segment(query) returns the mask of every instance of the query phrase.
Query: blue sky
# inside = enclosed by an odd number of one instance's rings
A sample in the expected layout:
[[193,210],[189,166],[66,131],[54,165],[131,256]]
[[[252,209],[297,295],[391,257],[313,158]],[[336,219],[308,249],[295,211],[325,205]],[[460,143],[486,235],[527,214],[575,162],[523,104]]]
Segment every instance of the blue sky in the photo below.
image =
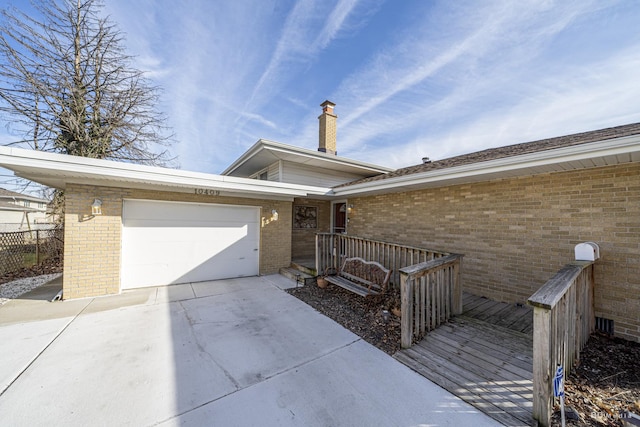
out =
[[221,172],[260,138],[313,149],[317,148],[319,104],[327,98],[338,105],[338,155],[391,167],[419,164],[426,155],[433,160],[488,148],[640,121],[640,4],[636,1],[536,1],[316,0],[184,0],[107,0],[105,11],[126,35],[126,48],[136,57],[134,64],[164,90],[158,109],[167,114],[177,142],[172,149],[183,169],[215,173]]

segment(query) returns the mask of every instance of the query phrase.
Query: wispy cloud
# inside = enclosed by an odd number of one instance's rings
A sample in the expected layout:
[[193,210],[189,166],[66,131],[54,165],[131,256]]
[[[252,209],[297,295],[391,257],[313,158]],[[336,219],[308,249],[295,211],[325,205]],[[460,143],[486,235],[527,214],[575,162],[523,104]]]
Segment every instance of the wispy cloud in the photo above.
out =
[[397,167],[419,163],[421,157],[441,158],[486,148],[640,120],[640,88],[636,77],[640,64],[640,36],[636,29],[640,11],[633,0],[602,2],[594,0],[451,1],[331,0],[261,0],[221,1],[191,0],[185,4],[169,0],[110,0],[104,8],[127,34],[126,46],[136,57],[133,65],[146,71],[155,84],[165,89],[158,108],[166,113],[178,141],[173,150],[185,169],[220,172],[260,137],[309,148],[317,144],[318,104],[327,98],[337,103],[338,123],[338,150],[341,156]]
[[640,89],[636,82],[637,69],[640,65],[640,44],[589,66],[589,70],[579,68],[560,76],[548,76],[535,82],[540,89],[536,95],[524,97],[510,104],[488,110],[454,126],[423,130],[420,137],[397,141],[392,147],[374,147],[368,152],[359,154],[365,161],[380,158],[389,159],[390,163],[398,167],[419,163],[422,157],[427,156],[433,159],[443,158],[487,148],[540,139],[634,122],[640,120]]
[[[607,97],[600,90],[614,91],[632,85],[630,51],[613,58],[615,50],[604,53],[602,61],[595,69],[601,70],[599,75],[584,75],[597,58],[587,58],[584,63],[564,63],[561,57],[544,58],[553,53],[555,40],[585,16],[598,12],[599,4],[586,2],[554,4],[550,2],[507,3],[499,2],[488,8],[486,4],[475,9],[468,4],[463,8],[447,3],[442,10],[425,9],[424,26],[411,27],[356,72],[346,78],[331,97],[346,100],[339,105],[339,150],[341,154],[369,161],[390,160],[393,167],[417,163],[423,155],[440,158],[489,146],[520,142],[543,133],[547,136],[559,135],[568,129],[568,120],[576,131],[594,128],[598,108],[589,103],[588,114],[571,114],[588,101]],[[612,124],[612,113],[600,114],[600,123]],[[309,124],[303,133],[309,137],[315,133],[317,124]],[[447,17],[452,21],[430,22],[428,16]],[[630,110],[620,99],[604,103],[622,105],[621,112]],[[607,77],[612,72],[620,74],[614,85]]]
[[326,48],[333,39],[336,38],[346,21],[349,15],[358,4],[359,0],[340,0],[329,16],[324,26],[312,45],[311,51],[317,51]]
[[[502,62],[517,63],[523,55],[528,59],[535,55],[535,51],[544,40],[561,30],[571,21],[577,12],[571,9],[566,15],[549,15],[543,2],[501,3],[488,7],[484,4],[474,9],[467,8],[440,12],[438,16],[452,15],[454,31],[439,37],[435,33],[450,23],[442,22],[434,31],[430,28],[412,28],[406,31],[410,35],[398,45],[387,48],[362,69],[345,80],[336,92],[355,95],[356,108],[348,112],[342,122],[343,126],[347,126],[391,99],[409,90],[421,91],[419,86],[438,76],[439,81],[429,82],[437,84],[448,77],[455,78],[459,81],[485,79],[493,79],[490,75],[477,75],[478,63],[486,61],[499,66]],[[552,18],[549,22],[540,22],[543,27],[531,26],[531,19],[542,21]],[[537,34],[526,33],[527,27],[535,27]],[[444,82],[448,87],[453,82]],[[527,49],[522,49],[524,42]]]
[[[315,0],[302,0],[296,2],[292,10],[287,17],[276,46],[268,65],[258,80],[247,103],[249,105],[258,99],[271,96],[276,89],[287,81],[281,77],[283,69],[289,63],[309,63],[313,61],[318,53],[329,45],[339,34],[359,0],[340,0],[334,8],[328,10],[321,6],[326,2]],[[318,23],[319,18],[323,19],[326,15],[326,21]],[[319,24],[322,28],[318,31]],[[327,11],[331,13],[325,15]]]
[[[149,17],[135,24],[124,22],[129,29],[128,43],[142,59],[160,56],[165,60],[145,61],[137,63],[151,66],[151,76],[165,89],[161,108],[167,112],[178,143],[173,148],[184,166],[191,169],[218,172],[238,154],[238,143],[251,143],[257,139],[255,135],[249,139],[243,131],[232,126],[240,119],[268,128],[275,128],[274,122],[244,108],[246,101],[251,95],[251,88],[258,72],[269,59],[270,41],[263,36],[271,33],[277,23],[268,18],[274,15],[274,5],[269,2],[192,2],[189,7],[182,7],[177,11],[170,2],[161,0],[160,4],[148,5]],[[117,18],[125,21],[130,19],[129,4],[121,3]]]

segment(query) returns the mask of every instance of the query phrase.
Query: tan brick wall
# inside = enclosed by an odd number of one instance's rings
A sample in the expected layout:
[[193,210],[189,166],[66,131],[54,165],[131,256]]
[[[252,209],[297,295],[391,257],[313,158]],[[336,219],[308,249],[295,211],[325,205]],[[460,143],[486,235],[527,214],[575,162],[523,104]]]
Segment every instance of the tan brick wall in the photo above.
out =
[[595,292],[596,316],[615,320],[616,335],[629,339],[640,341],[640,164],[630,164],[625,166],[605,167],[572,172],[558,173],[378,196],[349,199],[354,205],[348,232],[352,235],[465,254],[463,270],[464,288],[474,293],[507,302],[523,302],[569,261],[573,258],[575,244],[586,241],[594,241],[600,245],[601,258],[596,264],[596,287]]
[[[290,264],[291,250],[292,202],[264,200],[219,196],[208,196],[185,193],[164,192],[78,185],[69,185],[65,192],[66,201],[65,212],[65,255],[63,285],[65,299],[97,296],[118,293],[120,289],[120,264],[122,199],[139,199],[257,206],[261,208],[261,221],[260,274],[272,274],[277,272],[279,268]],[[103,201],[101,216],[91,217],[91,204],[96,197]],[[272,209],[278,211],[278,221],[272,221]]]
[[314,206],[318,208],[318,229],[292,229],[291,237],[292,241],[292,258],[310,258],[315,257],[315,235],[319,232],[330,232],[331,202],[325,200],[305,199],[295,198],[292,206]]
[[[70,299],[91,296],[119,293],[120,275],[120,253],[122,198],[119,190],[113,189],[70,185],[65,192],[65,226],[63,288],[64,299]],[[91,217],[91,205],[96,197],[103,202],[102,215]]]
[[[288,267],[291,262],[291,238],[292,216],[292,203],[280,201],[262,201],[262,207],[261,216],[263,224],[261,232],[260,274],[276,274],[281,267]],[[272,209],[276,209],[278,213],[278,221],[270,221]]]

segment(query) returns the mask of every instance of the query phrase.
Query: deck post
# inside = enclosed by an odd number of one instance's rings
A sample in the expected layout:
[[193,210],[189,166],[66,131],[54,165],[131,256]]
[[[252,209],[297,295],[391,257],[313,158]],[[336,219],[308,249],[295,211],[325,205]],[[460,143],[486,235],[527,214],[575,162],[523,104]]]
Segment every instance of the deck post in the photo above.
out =
[[453,268],[452,277],[453,281],[452,310],[452,315],[458,315],[462,314],[463,310],[463,300],[462,296],[463,292],[462,279],[461,281],[462,260],[462,256],[460,256],[457,263],[453,264]]
[[589,297],[594,293],[593,261],[574,261],[561,269],[528,299],[528,304],[534,307],[533,354],[533,416],[541,426],[548,426],[552,412],[553,396],[552,380],[558,363],[563,365],[565,374],[569,374],[589,336],[593,331],[594,317],[593,299]]
[[323,248],[321,248],[320,243],[320,235],[316,233],[315,238],[316,247],[315,254],[315,263],[316,275],[320,275],[324,272],[321,272],[320,259],[320,255]]
[[538,421],[541,426],[548,426],[551,417],[552,403],[552,385],[551,381],[552,369],[551,362],[552,358],[551,325],[551,310],[539,307],[534,307],[533,324],[533,418]]
[[413,309],[412,311],[413,300],[411,280],[409,280],[409,275],[406,273],[401,271],[400,283],[401,297],[401,348],[405,349],[411,347],[413,334],[412,325],[413,324],[412,319]]

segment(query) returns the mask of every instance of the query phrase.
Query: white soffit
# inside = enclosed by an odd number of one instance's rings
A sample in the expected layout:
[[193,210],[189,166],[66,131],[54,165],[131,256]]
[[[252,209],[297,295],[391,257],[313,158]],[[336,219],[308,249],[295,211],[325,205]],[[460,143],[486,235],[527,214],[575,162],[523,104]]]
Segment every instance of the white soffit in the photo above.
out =
[[486,181],[497,179],[532,175],[544,173],[559,172],[636,162],[640,162],[640,134],[625,137],[570,146],[464,165],[434,170],[360,183],[334,189],[333,196],[369,195],[426,188],[431,188]]
[[327,188],[232,177],[173,169],[87,158],[0,146],[0,165],[14,172],[17,176],[55,188],[64,189],[69,184],[81,184],[101,186],[110,186],[153,190],[204,193],[208,191],[218,192],[222,195],[240,195],[244,197],[261,198],[265,197],[286,198],[325,195],[331,190]]
[[261,139],[225,170],[221,174],[232,176],[236,175],[249,176],[267,167],[273,163],[280,160],[348,173],[360,175],[364,177],[393,171],[394,169],[358,161],[331,154],[324,153],[303,148]]

